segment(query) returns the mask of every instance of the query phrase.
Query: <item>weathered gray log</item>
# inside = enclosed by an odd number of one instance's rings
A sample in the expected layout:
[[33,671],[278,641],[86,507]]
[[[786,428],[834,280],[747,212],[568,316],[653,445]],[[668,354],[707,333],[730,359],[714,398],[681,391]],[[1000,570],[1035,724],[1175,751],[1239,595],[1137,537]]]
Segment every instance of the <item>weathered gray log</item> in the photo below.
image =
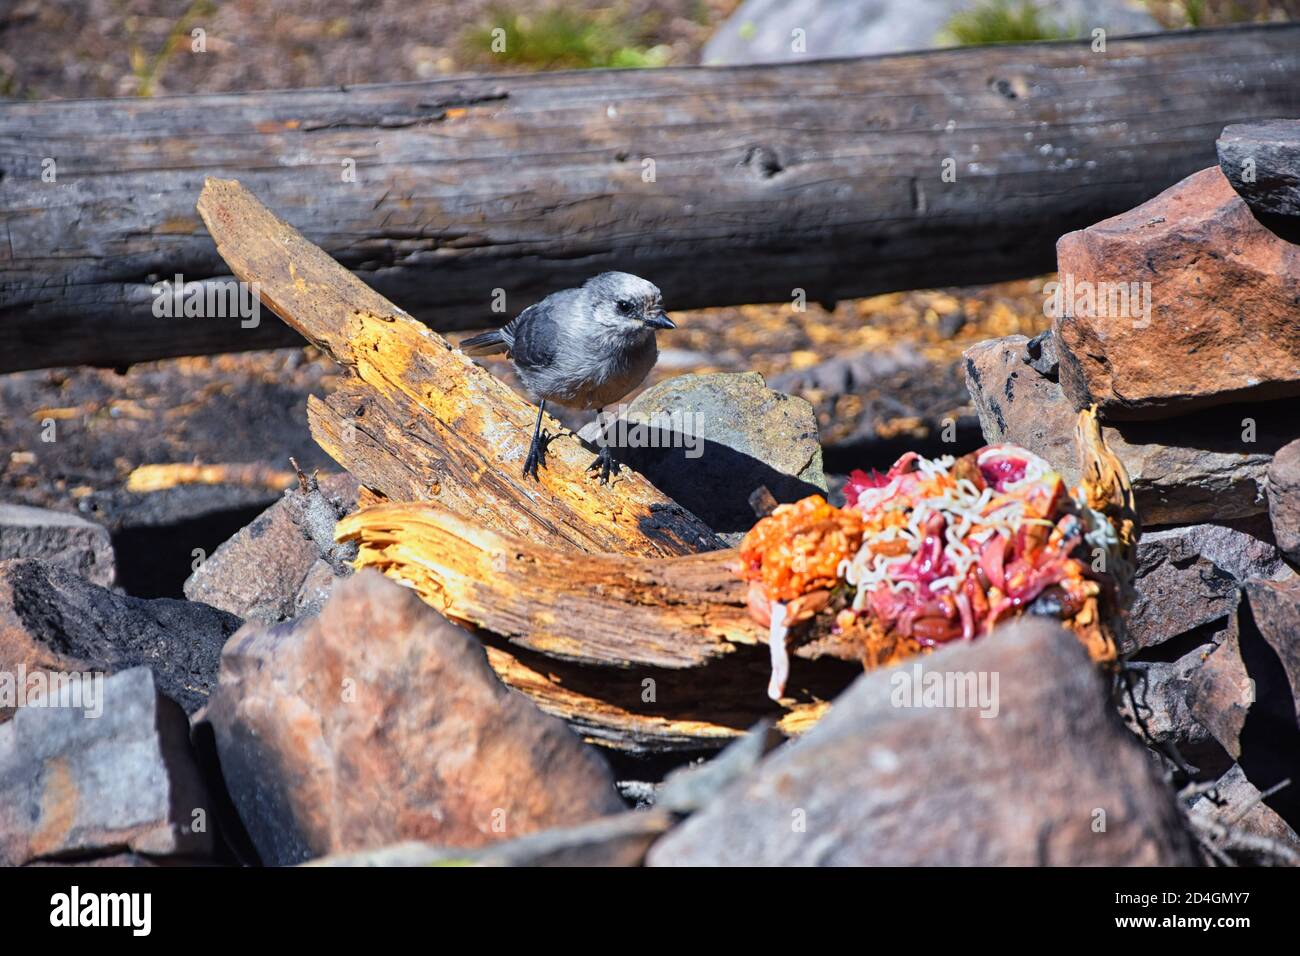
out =
[[326,90],[0,105],[0,371],[74,363],[120,364],[162,356],[255,348],[298,340],[267,314],[257,328],[243,328],[239,318],[155,318],[153,284],[181,273],[189,282],[224,276],[225,268],[193,209],[205,176],[236,177],[278,214],[381,292],[439,330],[495,324],[494,289],[506,291],[505,314],[606,267],[643,273],[662,287],[670,308],[788,300],[796,288],[821,301],[905,288],[992,281],[1051,270],[1057,236],[1131,207],[1215,160],[1214,140],[1226,124],[1300,113],[1300,23],[1111,40],[1104,54],[1076,41],[774,66],[554,73]]

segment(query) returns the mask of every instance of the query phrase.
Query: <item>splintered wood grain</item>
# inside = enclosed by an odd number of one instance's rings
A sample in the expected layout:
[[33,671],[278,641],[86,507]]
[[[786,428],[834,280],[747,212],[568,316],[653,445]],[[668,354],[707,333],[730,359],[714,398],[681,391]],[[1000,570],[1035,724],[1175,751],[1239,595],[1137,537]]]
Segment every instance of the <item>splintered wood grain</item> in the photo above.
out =
[[[361,509],[339,521],[335,537],[358,545],[357,567],[370,566],[411,587],[446,617],[497,634],[514,645],[558,659],[612,667],[696,668],[727,657],[742,647],[766,646],[769,634],[749,616],[746,604],[746,587],[735,570],[735,550],[664,558],[562,552],[529,539],[501,534],[430,503],[384,503]],[[794,656],[810,660],[829,658],[861,664],[862,648],[831,639],[824,614],[803,628],[791,651]]]
[[[444,330],[489,326],[495,290],[504,290],[511,315],[546,294],[613,267],[656,281],[671,309],[789,300],[795,287],[824,302],[901,289],[982,283],[1051,271],[1058,236],[1130,208],[1216,160],[1214,141],[1226,124],[1300,114],[1300,23],[1109,39],[1104,54],[1085,41],[945,50],[894,56],[762,66],[563,72],[312,90],[97,101],[0,102],[0,371],[82,363],[114,365],[168,356],[293,344],[293,336],[272,321],[245,329],[238,318],[158,319],[150,311],[153,283],[180,273],[192,281],[228,273],[191,205],[206,175],[237,177],[326,252],[434,327]],[[381,317],[384,308],[358,300],[355,307]],[[49,158],[58,164],[54,183],[43,178]]]
[[558,658],[618,666],[640,664],[670,668],[694,667],[732,652],[738,644],[753,645],[764,637],[745,611],[744,586],[729,566],[732,550],[660,560],[619,555],[567,553],[489,531],[481,525],[427,504],[390,504],[368,508],[346,516],[335,529],[338,540],[358,543],[357,566],[372,566],[414,588],[425,601],[450,618],[487,629],[523,647]]
[[668,558],[566,553],[520,538],[510,538],[428,503],[375,504],[345,517],[335,529],[338,540],[358,543],[357,567],[372,567],[410,587],[444,615],[475,630],[488,646],[489,662],[504,681],[596,743],[630,750],[690,750],[720,746],[764,717],[773,717],[783,731],[794,735],[811,726],[826,709],[828,701],[862,671],[857,649],[805,634],[796,649],[786,696],[777,704],[765,696],[770,663],[766,632],[747,615],[744,586],[732,569],[734,550]]
[[601,485],[587,469],[594,455],[549,416],[544,425],[553,436],[539,482],[520,475],[536,411],[497,379],[376,292],[276,216],[236,181],[208,180],[197,206],[232,274],[256,287],[262,303],[353,373],[354,378],[327,403],[312,401],[308,410],[313,434],[325,450],[361,481],[393,501],[430,499],[496,530],[526,536],[558,549],[659,556],[693,553],[719,546],[707,527],[628,468],[608,485]]

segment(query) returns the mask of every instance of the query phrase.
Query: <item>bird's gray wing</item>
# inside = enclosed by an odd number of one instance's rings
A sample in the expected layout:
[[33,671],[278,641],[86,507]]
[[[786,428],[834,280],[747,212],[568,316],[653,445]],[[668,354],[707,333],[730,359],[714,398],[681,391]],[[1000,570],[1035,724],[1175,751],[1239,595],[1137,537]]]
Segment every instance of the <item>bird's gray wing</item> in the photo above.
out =
[[529,307],[519,314],[508,326],[512,338],[511,357],[516,366],[525,369],[550,367],[557,356],[559,331],[555,310],[547,305],[552,297],[548,299]]

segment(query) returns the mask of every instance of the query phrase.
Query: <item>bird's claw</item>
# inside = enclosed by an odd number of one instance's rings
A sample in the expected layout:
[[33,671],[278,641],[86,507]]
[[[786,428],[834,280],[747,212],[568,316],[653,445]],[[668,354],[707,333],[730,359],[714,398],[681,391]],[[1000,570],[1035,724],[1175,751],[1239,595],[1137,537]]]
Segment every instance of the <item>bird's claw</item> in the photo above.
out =
[[535,480],[540,480],[538,473],[539,467],[544,465],[544,455],[545,437],[535,438],[531,444],[523,466],[523,477],[531,477]]
[[588,467],[588,472],[600,468],[600,484],[607,484],[611,473],[615,474],[619,473],[619,466],[608,446],[603,444],[597,457]]

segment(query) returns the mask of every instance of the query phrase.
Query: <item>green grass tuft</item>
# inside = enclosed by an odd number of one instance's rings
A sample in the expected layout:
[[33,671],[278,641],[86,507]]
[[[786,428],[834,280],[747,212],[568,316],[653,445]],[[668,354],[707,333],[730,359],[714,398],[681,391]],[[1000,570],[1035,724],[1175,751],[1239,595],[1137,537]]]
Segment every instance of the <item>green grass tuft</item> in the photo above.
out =
[[954,15],[947,24],[944,32],[958,45],[967,46],[1006,43],[1019,43],[1068,38],[1070,34],[1055,27],[1044,19],[1040,10],[1027,0],[988,0],[978,6]]
[[[489,63],[494,61],[538,69],[563,69],[617,67],[651,67],[664,65],[668,56],[666,48],[637,46],[633,31],[610,16],[582,10],[549,9],[535,14],[522,15],[508,10],[498,8],[491,11],[486,25],[473,28],[465,34],[464,44],[471,59]],[[504,49],[498,48],[504,40]]]

